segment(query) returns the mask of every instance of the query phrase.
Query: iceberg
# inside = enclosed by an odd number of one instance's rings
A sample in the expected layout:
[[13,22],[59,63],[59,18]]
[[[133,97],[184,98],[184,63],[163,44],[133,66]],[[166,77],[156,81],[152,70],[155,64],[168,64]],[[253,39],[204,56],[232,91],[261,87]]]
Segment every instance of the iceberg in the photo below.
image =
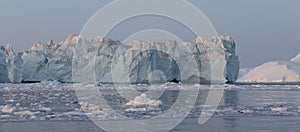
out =
[[250,72],[253,68],[251,67],[247,67],[249,68],[240,68],[238,76],[238,80],[246,74]]
[[297,56],[288,61],[274,61],[265,63],[251,70],[246,74],[239,79],[238,81],[241,82],[300,82],[300,54],[297,55]]
[[103,83],[164,83],[175,79],[183,82],[194,83],[204,82],[207,83],[220,83],[233,82],[237,80],[239,69],[239,59],[235,52],[236,45],[234,40],[229,36],[223,36],[208,38],[197,37],[194,41],[188,42],[183,42],[179,43],[175,41],[169,40],[140,41],[136,40],[128,44],[123,44],[119,41],[98,37],[94,39],[88,40],[82,36],[76,35],[71,35],[63,41],[56,43],[51,41],[46,44],[36,43],[28,50],[15,54],[10,47],[2,47],[0,52],[1,56],[0,64],[1,72],[1,82],[11,82],[15,83],[26,82],[38,82],[46,80],[55,80],[63,82],[94,83],[100,84]]
[[292,62],[300,64],[300,52],[298,55],[290,60]]

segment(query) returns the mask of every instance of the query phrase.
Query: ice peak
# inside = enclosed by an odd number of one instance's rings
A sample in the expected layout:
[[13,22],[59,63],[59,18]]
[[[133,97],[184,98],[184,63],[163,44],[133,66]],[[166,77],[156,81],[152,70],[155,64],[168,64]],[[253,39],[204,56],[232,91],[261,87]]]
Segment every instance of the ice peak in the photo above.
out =
[[299,62],[300,64],[300,53],[295,57],[293,58],[289,61],[295,62]]
[[232,37],[230,36],[226,36],[222,35],[217,37],[215,36],[210,37],[212,38],[205,38],[198,36],[195,40],[196,43],[202,43],[217,42],[222,42],[223,40],[226,41],[233,42],[234,41]]
[[15,54],[13,50],[11,45],[9,44],[5,45],[7,46],[2,46],[1,44],[1,49],[0,53],[3,54],[5,54],[7,56],[13,56]]
[[12,49],[12,46],[9,44],[7,44],[6,47],[6,49]]
[[9,44],[7,44],[5,48],[5,52],[10,56],[13,56],[14,54],[14,52],[11,45]]
[[100,43],[105,40],[104,39],[102,36],[96,36],[94,40],[98,43]]
[[230,36],[226,36],[222,35],[217,38],[227,41],[233,41],[233,38]]
[[204,41],[202,37],[198,36],[195,41],[197,43],[203,43]]
[[211,39],[209,38],[205,38],[198,36],[195,40],[196,43],[206,43],[211,42]]
[[83,40],[84,41],[86,41],[84,37],[79,35],[71,34],[73,35],[70,35],[65,39],[63,44],[71,45],[75,45],[79,42]]
[[36,43],[30,48],[30,52],[31,51],[43,50],[43,45],[39,42],[37,43]]
[[55,44],[53,40],[50,40],[47,44],[47,46],[53,46]]

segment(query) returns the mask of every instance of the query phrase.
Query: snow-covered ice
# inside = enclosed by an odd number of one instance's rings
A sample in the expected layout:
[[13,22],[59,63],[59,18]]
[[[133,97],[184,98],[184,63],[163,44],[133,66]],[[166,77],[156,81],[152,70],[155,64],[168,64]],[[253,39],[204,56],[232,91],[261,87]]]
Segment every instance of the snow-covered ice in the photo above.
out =
[[300,82],[300,54],[297,55],[297,56],[288,61],[274,61],[265,63],[251,70],[246,74],[239,79],[238,81],[241,82]]

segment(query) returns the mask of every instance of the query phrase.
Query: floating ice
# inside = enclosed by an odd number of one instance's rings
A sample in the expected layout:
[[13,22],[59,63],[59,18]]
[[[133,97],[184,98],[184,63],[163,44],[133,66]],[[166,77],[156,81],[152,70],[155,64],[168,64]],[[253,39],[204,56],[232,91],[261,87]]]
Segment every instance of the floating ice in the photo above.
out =
[[11,106],[10,105],[6,105],[2,108],[2,112],[5,113],[9,113],[9,114],[13,113],[15,109]]
[[12,114],[17,115],[28,115],[32,116],[36,114],[37,113],[35,113],[31,111],[27,110],[25,111],[21,111],[15,112]]
[[274,112],[284,112],[288,110],[288,108],[286,107],[274,107],[276,108],[271,108],[271,111]]
[[143,106],[145,105],[153,107],[160,107],[158,106],[162,104],[163,103],[159,100],[152,100],[149,98],[148,98],[146,94],[143,93],[139,96],[134,98],[136,99],[132,100],[125,104],[125,105],[137,107],[138,106]]
[[126,112],[143,111],[155,110],[159,110],[159,108],[162,104],[163,103],[159,100],[152,100],[149,98],[148,98],[146,94],[143,93],[139,96],[135,97],[135,99],[133,100],[131,100],[124,105],[126,106],[130,106],[130,108],[128,108],[125,110]]

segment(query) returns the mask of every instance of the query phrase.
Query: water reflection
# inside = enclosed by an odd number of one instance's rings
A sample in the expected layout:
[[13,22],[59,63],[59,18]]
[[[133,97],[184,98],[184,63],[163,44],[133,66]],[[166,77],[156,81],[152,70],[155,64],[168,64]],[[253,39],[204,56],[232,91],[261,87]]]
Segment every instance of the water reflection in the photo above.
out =
[[[209,130],[213,131],[215,129],[220,131],[222,130],[234,128],[236,127],[238,122],[236,117],[224,116],[226,117],[218,118],[214,118],[210,119],[207,123],[203,125],[199,125],[198,123],[198,119],[186,118],[180,125],[175,128],[174,129],[174,130],[178,130],[178,128],[180,128],[184,126],[190,125],[194,126],[194,125],[199,127],[202,128],[210,128]],[[225,90],[223,94],[223,96],[220,102],[218,109],[224,109],[230,107],[234,107],[239,104],[239,95],[240,95],[239,91],[235,90]],[[206,100],[209,90],[200,90],[199,93],[198,98],[193,110],[191,112],[192,117],[199,117],[202,109],[202,107]],[[210,123],[213,121],[215,123]]]

